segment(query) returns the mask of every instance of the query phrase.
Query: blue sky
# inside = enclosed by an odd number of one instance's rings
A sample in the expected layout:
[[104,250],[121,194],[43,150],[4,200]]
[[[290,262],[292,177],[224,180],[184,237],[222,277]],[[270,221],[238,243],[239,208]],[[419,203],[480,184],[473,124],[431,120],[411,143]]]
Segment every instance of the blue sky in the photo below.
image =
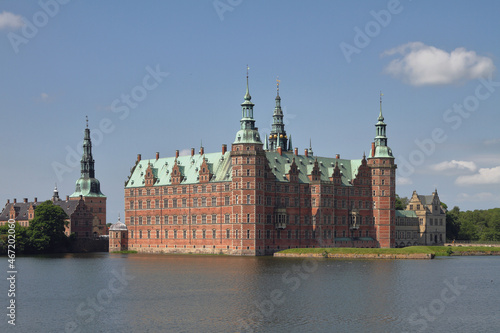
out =
[[119,212],[123,216],[123,185],[139,152],[145,158],[154,158],[157,151],[163,156],[172,156],[176,150],[199,149],[201,139],[206,152],[220,151],[222,143],[230,145],[239,126],[240,106],[244,96],[246,64],[250,65],[250,86],[256,122],[262,135],[269,132],[274,104],[276,77],[281,79],[280,92],[287,131],[301,152],[311,141],[315,155],[358,159],[371,148],[379,109],[379,92],[383,91],[383,107],[389,142],[399,164],[397,194],[409,197],[415,189],[421,194],[430,194],[436,187],[442,200],[452,207],[458,205],[462,210],[500,207],[500,133],[499,129],[500,83],[497,73],[500,44],[495,42],[500,26],[498,15],[500,4],[496,1],[251,1],[247,0],[165,1],[43,1],[1,1],[0,6],[0,57],[1,61],[0,106],[3,127],[1,133],[0,200],[30,198],[48,199],[56,182],[61,196],[72,193],[79,174],[79,153],[87,114],[93,137],[93,152],[102,191],[108,196],[108,222],[114,222]]

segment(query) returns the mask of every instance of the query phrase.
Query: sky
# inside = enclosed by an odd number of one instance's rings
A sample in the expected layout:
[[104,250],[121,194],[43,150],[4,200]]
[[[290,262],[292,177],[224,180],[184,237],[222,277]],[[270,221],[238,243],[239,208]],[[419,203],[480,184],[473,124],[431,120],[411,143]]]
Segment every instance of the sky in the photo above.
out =
[[311,142],[315,155],[359,159],[369,151],[374,138],[381,91],[389,145],[394,153],[398,167],[396,193],[409,197],[415,189],[420,194],[430,194],[437,188],[441,200],[450,207],[459,206],[461,210],[500,208],[500,78],[497,74],[500,52],[498,41],[500,1],[279,1],[251,0],[149,1],[80,1],[56,0],[24,1],[2,0],[0,4],[0,107],[2,127],[0,134],[0,200],[29,198],[49,199],[56,183],[61,197],[72,194],[80,172],[79,162],[86,115],[92,135],[96,175],[107,198],[107,222],[115,222],[119,214],[124,215],[124,184],[139,153],[143,159],[171,156],[178,150],[184,153],[203,144],[206,153],[220,151],[222,144],[231,145],[239,128],[247,67],[256,123],[262,136],[270,132],[278,76],[286,130],[301,153]]

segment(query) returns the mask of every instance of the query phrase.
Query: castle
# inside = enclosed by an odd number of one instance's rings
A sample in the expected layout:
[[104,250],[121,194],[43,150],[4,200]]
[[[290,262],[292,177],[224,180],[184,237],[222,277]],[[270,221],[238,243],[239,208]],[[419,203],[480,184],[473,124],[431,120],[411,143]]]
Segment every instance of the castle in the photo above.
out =
[[[375,136],[369,155],[355,160],[341,159],[339,155],[332,157],[316,157],[310,147],[300,154],[297,148],[293,148],[291,136],[286,133],[278,84],[271,133],[262,139],[255,124],[247,74],[246,92],[242,104],[240,126],[229,151],[224,143],[220,152],[206,153],[202,146],[197,154],[193,148],[189,156],[180,156],[177,149],[175,156],[162,158],[156,153],[156,158],[144,160],[139,154],[125,185],[125,223],[117,223],[116,232],[110,232],[110,251],[126,249],[154,253],[221,253],[239,255],[267,255],[283,249],[299,247],[396,247],[427,243],[427,231],[415,212],[395,211],[396,166],[392,152],[388,145],[381,101]],[[428,243],[443,242],[445,230],[440,229],[437,237]]]
[[[68,216],[68,224],[65,228],[65,234],[68,236],[73,234],[78,238],[90,238],[105,235],[107,235],[106,218],[106,197],[100,190],[100,183],[95,177],[95,162],[92,156],[92,147],[90,133],[87,120],[87,125],[84,131],[83,154],[81,160],[81,177],[76,181],[75,192],[69,196],[66,196],[66,200],[61,200],[56,185],[51,200],[54,204],[61,207]],[[34,218],[35,211],[36,207],[39,203],[36,197],[31,203],[25,197],[23,202],[18,202],[15,198],[12,203],[8,200],[0,215],[0,225],[6,224],[9,219],[14,219],[22,226],[29,227],[29,221]]]

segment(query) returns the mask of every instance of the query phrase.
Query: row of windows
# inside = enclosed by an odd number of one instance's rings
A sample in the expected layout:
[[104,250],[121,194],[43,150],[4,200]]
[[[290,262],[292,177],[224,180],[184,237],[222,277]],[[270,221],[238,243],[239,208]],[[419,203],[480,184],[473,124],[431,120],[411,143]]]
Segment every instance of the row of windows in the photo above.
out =
[[[135,217],[131,215],[130,220],[130,225],[134,225],[136,221],[138,225],[142,225],[161,224],[161,216],[154,216],[156,217],[148,216],[145,217],[141,216]],[[198,215],[194,214],[190,216],[189,221],[192,224],[205,224],[209,222],[213,224],[218,223],[218,219],[217,214],[207,215]],[[165,215],[163,219],[163,224],[188,224],[188,215],[175,215],[169,216]],[[323,215],[323,224],[327,224],[342,225],[347,225],[348,216],[334,216],[332,220],[332,215]],[[290,215],[281,214],[275,215],[269,214],[265,217],[268,224],[277,223],[290,223]],[[252,214],[241,215],[235,213],[234,218],[234,223],[251,223]],[[361,224],[370,225],[374,223],[374,217],[370,216],[356,216],[355,218],[356,223]],[[307,225],[312,224],[316,225],[318,223],[322,221],[315,216],[304,216],[303,223]],[[300,224],[300,215],[294,215],[291,219],[291,224]],[[231,223],[230,214],[225,214],[223,219],[224,223]],[[257,214],[257,223],[261,223],[263,215],[261,214]],[[354,221],[352,216],[349,217],[350,223]],[[210,221],[208,221],[208,217],[210,217]]]
[[[225,184],[220,186],[212,185],[192,186],[193,193],[207,193],[207,190],[210,189],[210,192],[215,192],[220,191],[223,187],[226,192],[230,190],[230,184]],[[131,189],[129,191],[129,195],[133,197],[136,193],[138,197],[139,196],[147,195],[145,196],[155,195],[160,195],[160,188],[156,188],[154,189],[145,189],[147,190],[139,189],[135,189],[137,190]],[[181,186],[179,187],[163,187],[163,195],[170,194],[188,194],[188,186]]]
[[[316,239],[316,231],[309,231],[307,230],[302,232],[298,230],[293,231],[289,230],[286,232],[279,230],[265,230],[265,238],[270,239],[273,237],[280,239],[284,238],[289,239],[300,239],[302,235],[304,239]],[[181,230],[173,229],[175,230],[164,230],[164,239],[187,239],[189,231],[185,229]],[[216,229],[208,230],[202,229],[201,234],[196,230],[191,230],[191,238],[196,239],[200,238],[205,239],[209,238],[216,239],[218,234]],[[222,234],[226,239],[230,239],[232,235],[234,239],[244,238],[245,239],[251,239],[251,230],[243,231],[243,235],[242,237],[239,230],[235,230],[231,233],[231,229],[226,229]],[[141,229],[138,234],[139,239],[145,238],[149,239],[153,238],[160,239],[160,230],[153,231],[149,230],[143,233]],[[334,238],[338,237],[337,231],[327,230],[323,230],[323,238],[327,239],[332,238],[332,233]],[[363,237],[363,231],[355,231],[347,234],[348,236],[359,237]],[[257,238],[261,240],[264,234],[261,230],[257,230]],[[130,230],[130,238],[134,238],[134,231]],[[364,233],[366,237],[369,237],[369,232],[367,229]],[[342,230],[342,237],[346,237],[346,231]]]

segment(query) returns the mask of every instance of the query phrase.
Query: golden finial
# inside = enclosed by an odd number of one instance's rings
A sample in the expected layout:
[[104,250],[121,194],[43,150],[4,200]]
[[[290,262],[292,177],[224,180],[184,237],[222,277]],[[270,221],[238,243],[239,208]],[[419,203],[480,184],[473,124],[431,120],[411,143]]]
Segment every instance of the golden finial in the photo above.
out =
[[277,93],[279,96],[279,86],[280,82],[279,77],[278,75],[276,80],[277,84]]

